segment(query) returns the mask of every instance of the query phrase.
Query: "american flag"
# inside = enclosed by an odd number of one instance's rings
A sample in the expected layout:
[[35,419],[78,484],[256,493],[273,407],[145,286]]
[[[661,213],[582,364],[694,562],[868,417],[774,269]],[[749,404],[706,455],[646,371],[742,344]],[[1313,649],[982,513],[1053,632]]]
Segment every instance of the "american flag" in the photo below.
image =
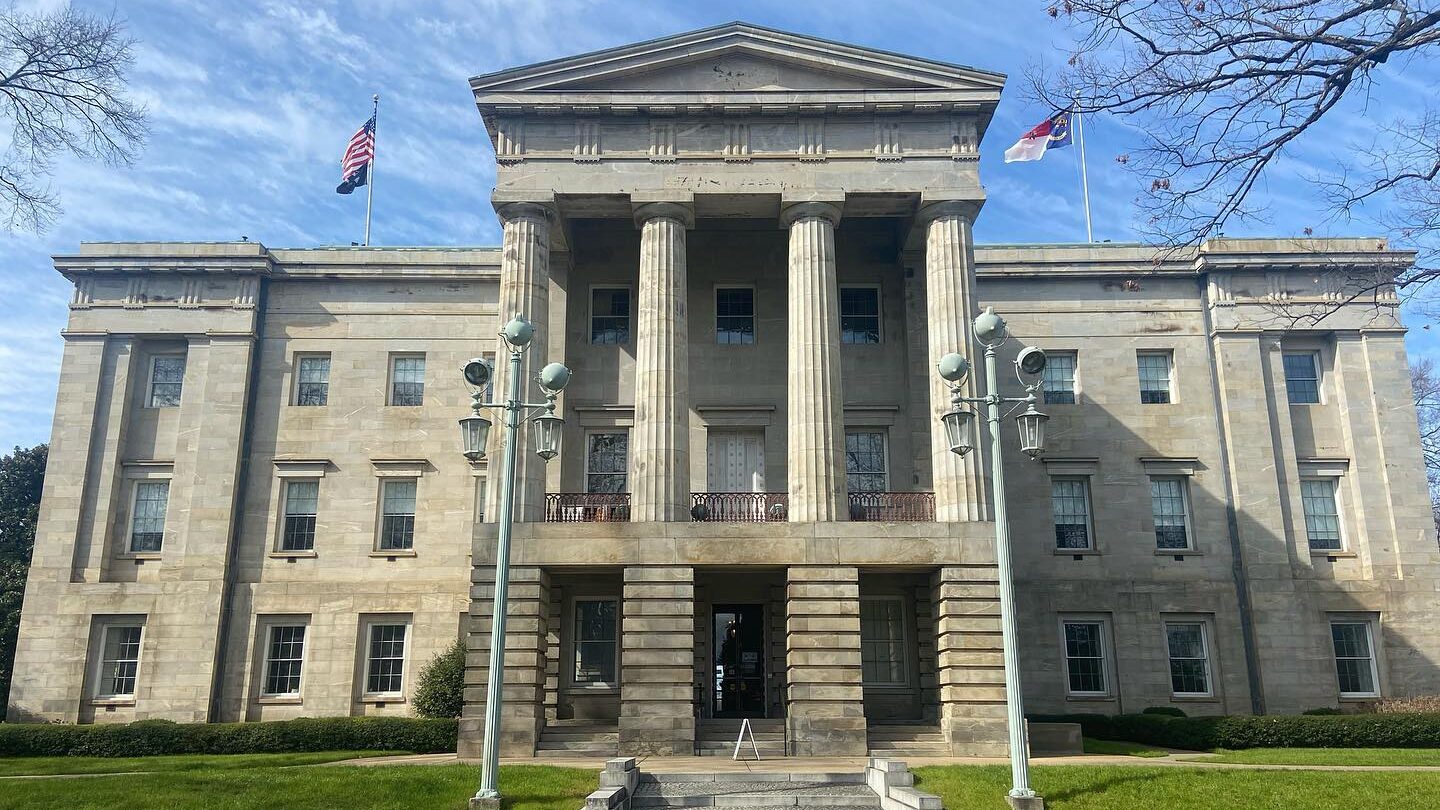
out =
[[352,137],[342,158],[342,181],[335,191],[340,194],[351,194],[354,189],[367,184],[369,167],[374,156],[376,117],[373,115]]

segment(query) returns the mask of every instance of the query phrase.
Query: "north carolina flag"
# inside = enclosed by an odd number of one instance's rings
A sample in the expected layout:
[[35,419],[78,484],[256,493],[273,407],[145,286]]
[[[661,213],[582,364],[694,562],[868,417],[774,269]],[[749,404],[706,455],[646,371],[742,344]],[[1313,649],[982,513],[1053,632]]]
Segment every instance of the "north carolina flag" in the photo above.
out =
[[1029,131],[1018,141],[1004,153],[1005,162],[1037,161],[1043,157],[1047,149],[1071,145],[1070,113],[1061,111],[1055,114]]

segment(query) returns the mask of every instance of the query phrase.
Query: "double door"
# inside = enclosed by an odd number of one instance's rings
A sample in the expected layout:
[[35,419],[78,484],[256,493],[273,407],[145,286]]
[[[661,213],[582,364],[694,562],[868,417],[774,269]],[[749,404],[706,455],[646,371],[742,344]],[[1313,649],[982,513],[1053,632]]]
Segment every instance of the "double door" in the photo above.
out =
[[764,606],[759,604],[718,604],[713,607],[712,626],[713,675],[712,716],[718,718],[764,718],[767,704],[766,694]]

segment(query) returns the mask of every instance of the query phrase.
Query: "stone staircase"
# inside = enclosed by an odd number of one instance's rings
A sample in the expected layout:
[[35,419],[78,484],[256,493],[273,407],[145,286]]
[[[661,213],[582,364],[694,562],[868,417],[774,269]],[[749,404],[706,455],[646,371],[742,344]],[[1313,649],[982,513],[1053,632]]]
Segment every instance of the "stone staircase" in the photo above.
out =
[[650,774],[641,771],[635,758],[609,759],[600,776],[600,788],[588,796],[583,810],[661,810],[665,808],[803,808],[817,810],[943,810],[939,798],[913,788],[913,778],[903,762],[872,758],[862,773],[710,772]]
[[870,723],[867,730],[867,746],[871,757],[945,757],[951,755],[950,748],[939,727],[931,725],[907,724],[885,725]]
[[538,756],[586,757],[609,758],[615,757],[618,749],[618,722],[614,720],[558,720],[549,722],[543,730],[536,748]]
[[[735,742],[740,732],[742,721],[737,719],[703,719],[698,722],[696,733],[696,754],[702,756],[732,756],[735,749]],[[785,721],[781,719],[750,719],[750,725],[762,760],[775,759],[786,756],[785,743]],[[747,734],[739,754],[741,759],[754,759],[754,753]]]

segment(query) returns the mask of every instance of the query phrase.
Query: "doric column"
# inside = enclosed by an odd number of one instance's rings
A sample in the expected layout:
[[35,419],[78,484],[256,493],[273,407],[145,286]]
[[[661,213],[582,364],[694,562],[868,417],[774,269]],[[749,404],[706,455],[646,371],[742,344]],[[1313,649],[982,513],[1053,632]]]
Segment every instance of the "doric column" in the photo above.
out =
[[693,755],[695,738],[694,686],[695,660],[694,568],[686,566],[633,566],[624,569],[621,647],[621,707],[619,725],[619,751],[626,755]]
[[641,232],[635,369],[634,424],[631,433],[630,468],[631,520],[640,522],[688,520],[689,469],[688,340],[686,249],[686,229],[693,226],[693,214],[687,206],[671,202],[652,202],[639,206],[634,215]]
[[[537,203],[520,202],[501,205],[496,209],[503,223],[502,258],[496,330],[517,313],[523,315],[535,325],[535,334],[522,359],[522,380],[530,380],[547,363],[550,232],[553,214],[546,206]],[[545,463],[533,453],[528,422],[522,424],[519,436],[514,519],[523,522],[539,521],[543,515]],[[496,399],[505,399],[509,390],[509,346],[497,336],[493,390]],[[502,487],[493,479],[486,492],[485,520],[494,522],[500,513],[499,502]],[[499,470],[504,431],[498,423],[491,433],[489,453],[493,469]],[[532,397],[536,393],[527,386],[523,395]]]
[[867,749],[867,729],[863,698],[858,569],[854,567],[818,567],[800,566],[787,569],[786,616],[786,717],[795,756],[864,756]]
[[963,386],[966,397],[979,395],[984,352],[974,341],[972,320],[978,313],[971,227],[976,208],[974,202],[946,201],[929,204],[919,214],[926,227],[925,290],[928,353],[926,365],[930,396],[930,449],[937,521],[946,522],[990,520],[991,513],[982,440],[983,415],[977,415],[975,447],[962,458],[951,452],[939,417],[951,407],[948,387],[934,372],[936,362],[947,353],[958,352],[971,361],[973,371]]
[[788,273],[788,473],[789,515],[790,522],[819,522],[840,520],[844,514],[844,434],[840,355],[839,315],[834,230],[841,214],[837,205],[827,202],[805,202],[791,205],[782,212],[782,225],[789,228]]

